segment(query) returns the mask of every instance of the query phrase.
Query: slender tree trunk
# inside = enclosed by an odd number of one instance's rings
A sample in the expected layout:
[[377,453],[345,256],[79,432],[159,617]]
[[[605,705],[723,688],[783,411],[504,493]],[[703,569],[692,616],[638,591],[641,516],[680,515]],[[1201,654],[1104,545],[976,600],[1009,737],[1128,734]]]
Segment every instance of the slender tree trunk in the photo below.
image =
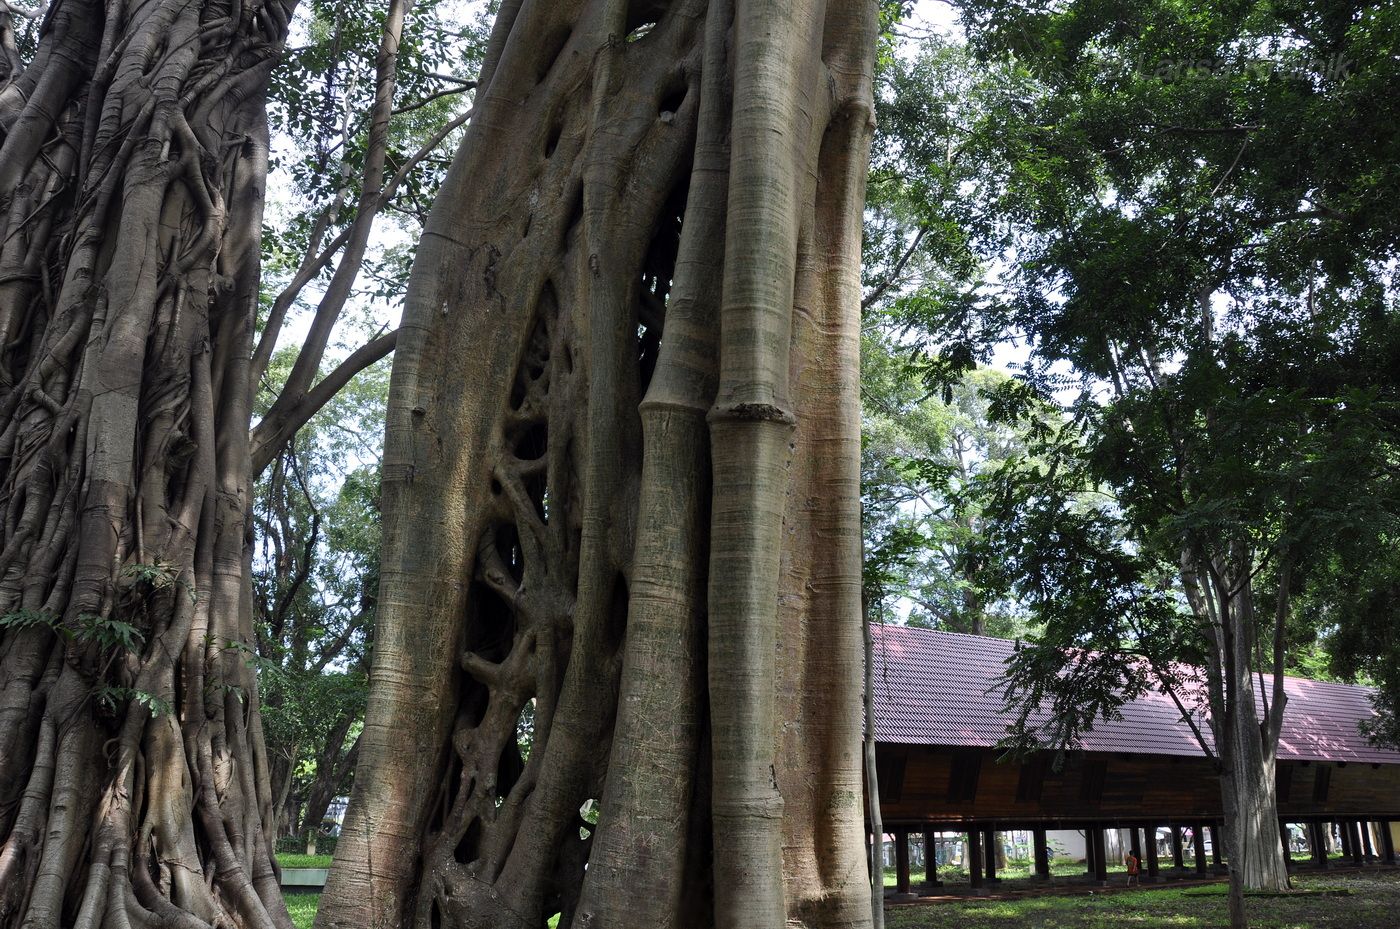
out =
[[[1262,725],[1254,682],[1256,639],[1251,590],[1246,582],[1232,598],[1220,598],[1225,607],[1218,612],[1225,627],[1222,643],[1228,654],[1221,668],[1229,709],[1215,732],[1221,759],[1228,762],[1220,784],[1227,795],[1223,808],[1233,816],[1235,843],[1230,869],[1246,890],[1284,891],[1290,886],[1279,831],[1275,785],[1276,737],[1269,739],[1267,721]],[[1283,707],[1270,707],[1281,714]]]
[[272,754],[269,763],[269,779],[274,823],[267,830],[276,838],[293,834],[300,820],[299,805],[291,793],[293,774],[291,760],[279,754]]
[[[395,360],[384,471],[384,554],[371,691],[355,786],[319,925],[537,927],[556,911],[566,926],[869,927],[872,915],[862,828],[857,371],[860,224],[870,131],[874,6],[864,2],[524,0],[503,5],[483,67],[476,113],[419,246]],[[535,730],[527,759],[515,742],[516,721],[532,700]],[[596,827],[579,815],[599,800]]]
[[[864,772],[869,830],[868,859],[871,887],[872,919],[873,929],[884,929],[883,823],[880,802],[876,748],[873,639],[868,604],[863,603],[863,628],[865,667],[864,720],[865,733],[864,746]],[[936,849],[926,848],[925,855],[934,854]]]
[[[1210,641],[1205,669],[1210,724],[1219,773],[1230,884],[1231,929],[1246,929],[1245,890],[1286,890],[1289,883],[1279,830],[1275,789],[1275,758],[1284,704],[1281,641],[1276,642],[1272,669],[1278,681],[1262,722],[1254,685],[1257,643],[1252,589],[1247,578],[1241,583],[1229,565],[1250,565],[1239,545],[1228,560],[1209,561],[1191,549],[1182,551],[1183,581],[1187,596]],[[1275,622],[1282,623],[1282,606]]]
[[358,737],[347,750],[344,745],[345,729],[332,730],[323,754],[317,759],[316,774],[309,787],[300,825],[301,835],[312,836],[318,834],[327,813],[336,797],[342,793],[358,759],[359,745]]
[[245,544],[249,494],[248,361],[258,299],[260,229],[267,156],[265,84],[286,32],[291,3],[52,0],[34,60],[21,70],[0,71],[0,617],[0,926],[289,926],[271,856],[272,800],[253,675],[244,657],[253,640]]

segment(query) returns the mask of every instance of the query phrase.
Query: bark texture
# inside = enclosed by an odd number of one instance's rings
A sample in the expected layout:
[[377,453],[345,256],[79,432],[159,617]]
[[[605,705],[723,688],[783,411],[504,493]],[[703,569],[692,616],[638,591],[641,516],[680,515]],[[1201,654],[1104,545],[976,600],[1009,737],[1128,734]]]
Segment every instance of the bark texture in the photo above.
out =
[[[561,927],[869,927],[872,915],[862,818],[858,364],[860,222],[870,133],[875,6],[865,1],[506,0],[495,25],[470,126],[419,246],[395,358],[384,469],[384,553],[371,693],[349,812],[318,926],[539,927],[558,912]],[[528,747],[516,737],[526,707],[534,713]]]
[[268,75],[286,35],[291,0],[52,0],[34,60],[23,66],[9,53],[0,73],[0,540],[0,927],[289,927],[270,853],[271,796],[248,654],[253,637],[246,561],[249,494],[249,366],[258,300],[259,252],[267,152],[264,100]]

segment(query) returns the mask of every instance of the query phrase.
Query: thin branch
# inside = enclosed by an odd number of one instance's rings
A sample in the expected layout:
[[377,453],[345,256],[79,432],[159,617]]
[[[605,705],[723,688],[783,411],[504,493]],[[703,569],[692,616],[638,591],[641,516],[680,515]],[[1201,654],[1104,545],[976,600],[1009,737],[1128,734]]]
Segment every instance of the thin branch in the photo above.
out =
[[1276,754],[1278,740],[1281,732],[1287,701],[1285,686],[1285,675],[1286,624],[1291,596],[1289,590],[1292,577],[1293,562],[1290,556],[1280,560],[1279,583],[1274,621],[1272,649],[1273,701],[1272,710],[1266,714],[1267,725],[1266,734],[1266,750]]
[[[1167,675],[1150,653],[1141,653],[1148,663],[1149,667],[1157,677],[1163,692],[1169,696],[1177,708],[1182,719],[1188,725],[1206,757],[1213,761],[1217,760],[1215,753],[1205,739],[1197,724],[1173,685],[1173,679]],[[1129,616],[1128,620],[1141,641],[1147,637],[1134,617]]]
[[888,291],[898,280],[904,268],[925,237],[928,231],[927,227],[920,227],[914,239],[902,255],[895,266],[882,282],[873,289],[871,293],[861,300],[861,309],[865,310]]
[[394,110],[392,115],[399,115],[414,111],[428,105],[434,101],[445,97],[459,94],[476,88],[476,82],[464,82],[459,86],[437,91],[417,101]]
[[318,412],[355,376],[390,353],[395,347],[398,331],[394,330],[370,341],[355,351],[313,387],[302,395],[296,404],[287,406],[275,422],[265,418],[254,429],[252,435],[252,450],[253,472],[255,478],[276,455],[277,450]]
[[1178,125],[1148,123],[1147,127],[1175,134],[1202,135],[1227,135],[1245,133],[1261,129],[1262,125],[1254,124],[1240,124],[1228,126],[1210,127],[1202,127]]

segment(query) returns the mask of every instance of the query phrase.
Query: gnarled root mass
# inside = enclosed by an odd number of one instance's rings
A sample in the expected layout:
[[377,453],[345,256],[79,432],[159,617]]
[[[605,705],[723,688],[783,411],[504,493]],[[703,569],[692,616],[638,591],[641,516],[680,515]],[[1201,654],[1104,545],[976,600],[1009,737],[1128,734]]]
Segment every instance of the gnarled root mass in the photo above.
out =
[[264,99],[269,72],[286,34],[290,0],[51,0],[34,59],[23,67],[10,46],[0,72],[0,927],[288,927],[266,833],[271,804],[248,651],[252,635],[245,555],[249,485],[249,357],[258,301],[259,246],[267,151]]
[[394,365],[384,475],[385,550],[370,700],[351,805],[318,926],[540,927],[557,912],[562,927],[866,927],[871,920],[861,796],[857,362],[861,215],[870,131],[875,6],[866,0],[505,0],[484,66],[474,118],[419,247]]

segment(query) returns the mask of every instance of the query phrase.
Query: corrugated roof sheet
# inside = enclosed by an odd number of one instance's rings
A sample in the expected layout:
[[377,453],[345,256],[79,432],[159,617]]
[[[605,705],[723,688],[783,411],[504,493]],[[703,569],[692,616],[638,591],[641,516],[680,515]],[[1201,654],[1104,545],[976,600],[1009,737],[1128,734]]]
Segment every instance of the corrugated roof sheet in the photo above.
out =
[[[888,743],[990,748],[1004,737],[1009,716],[1002,711],[1003,691],[1000,680],[1015,644],[1008,640],[899,626],[874,627],[876,715],[877,739]],[[1400,752],[1375,748],[1358,729],[1358,722],[1372,716],[1369,688],[1288,677],[1285,684],[1288,700],[1279,748],[1279,759],[1400,764]],[[1199,756],[1204,753],[1170,697],[1153,692],[1123,705],[1121,720],[1099,720],[1082,741],[1085,751]],[[1203,734],[1209,739],[1209,728],[1199,720]]]

